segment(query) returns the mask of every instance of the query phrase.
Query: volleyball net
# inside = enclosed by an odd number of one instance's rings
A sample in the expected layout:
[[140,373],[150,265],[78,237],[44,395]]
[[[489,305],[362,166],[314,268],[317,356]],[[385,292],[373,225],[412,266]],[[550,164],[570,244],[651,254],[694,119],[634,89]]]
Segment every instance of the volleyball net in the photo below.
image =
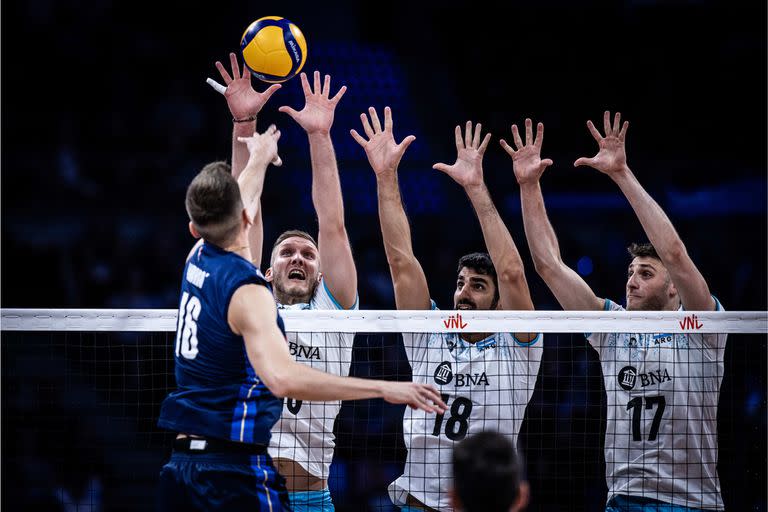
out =
[[[604,510],[606,499],[618,493],[705,507],[748,510],[765,508],[766,408],[768,314],[764,312],[710,312],[283,311],[290,353],[301,363],[338,374],[392,380],[429,382],[439,389],[449,408],[444,415],[426,414],[376,400],[318,404],[285,398],[282,420],[275,427],[270,453],[291,468],[294,486],[319,478],[327,481],[337,510],[397,510],[393,502],[413,500],[444,510],[451,475],[450,452],[453,444],[478,431],[493,430],[509,435],[517,444],[531,488],[531,510]],[[2,310],[2,434],[3,506],[24,505],[29,509],[142,510],[154,508],[159,469],[169,457],[173,435],[156,427],[161,402],[175,387],[173,353],[182,350],[175,310]]]

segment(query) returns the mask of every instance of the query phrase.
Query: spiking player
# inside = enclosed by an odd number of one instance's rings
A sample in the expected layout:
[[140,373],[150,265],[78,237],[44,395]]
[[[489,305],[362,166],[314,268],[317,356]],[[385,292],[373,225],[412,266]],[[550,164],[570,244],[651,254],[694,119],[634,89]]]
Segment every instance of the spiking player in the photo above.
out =
[[172,457],[160,473],[159,510],[290,511],[283,481],[274,468],[267,452],[271,429],[280,415],[282,401],[276,397],[287,395],[307,400],[336,400],[381,397],[386,400],[434,411],[445,410],[437,391],[425,385],[360,379],[331,375],[296,363],[288,351],[282,322],[265,278],[252,263],[247,235],[258,206],[268,163],[280,164],[276,146],[280,133],[272,125],[265,133],[242,139],[251,155],[237,182],[230,174],[229,165],[220,161],[205,166],[189,186],[185,203],[190,218],[189,229],[194,236],[202,239],[188,255],[182,282],[175,355],[177,389],[162,404],[159,426],[178,432]]
[[[515,442],[537,378],[542,352],[542,344],[538,335],[503,333],[468,333],[457,334],[403,334],[403,341],[412,369],[414,382],[437,383],[450,412],[434,418],[406,411],[404,418],[404,437],[408,452],[404,474],[389,486],[390,498],[403,510],[452,510],[449,492],[451,485],[451,458],[453,445],[469,434],[487,430],[497,430]],[[456,127],[457,160],[453,165],[435,164],[434,168],[444,172],[464,188],[478,217],[489,254],[475,252],[459,259],[453,308],[458,310],[533,309],[521,259],[510,234],[495,208],[483,179],[482,159],[491,135],[481,140],[481,125],[477,125],[473,133],[472,123],[467,123],[463,138],[460,127]],[[352,136],[364,148],[377,180],[380,222],[398,309],[419,310],[434,308],[423,269],[413,253],[409,226],[400,195],[397,171],[402,156],[415,137],[409,135],[399,144],[395,144],[391,111],[385,107],[384,128],[372,106],[369,110],[370,122],[365,114],[360,115],[368,141],[352,129]]]
[[[330,76],[326,75],[322,87],[317,70],[314,74],[314,89],[303,72],[300,77],[306,104],[300,112],[284,105],[279,110],[287,114],[305,130],[309,140],[312,169],[312,197],[318,220],[319,233],[317,242],[308,232],[290,229],[279,236],[273,246],[266,278],[272,284],[279,309],[358,309],[356,269],[345,225],[343,202],[336,159],[330,133],[336,107],[346,91],[345,85],[331,98]],[[274,429],[270,451],[281,474],[286,477],[291,504],[296,512],[334,509],[327,481],[335,445],[333,425],[341,406],[341,401],[316,403],[303,401],[288,396],[280,419]],[[289,333],[289,350],[298,362],[337,375],[348,376],[352,355],[354,333],[326,333],[321,335],[306,333]],[[239,76],[236,58],[232,54],[232,77],[219,62],[217,67],[227,87],[224,93],[233,117],[241,116],[254,129],[258,103],[253,101],[258,93],[253,90],[246,67]],[[260,256],[263,236],[262,225],[259,221],[250,232],[251,254]],[[274,90],[272,85],[264,94]]]
[[[630,511],[678,512],[702,509],[720,511],[723,507],[716,468],[717,454],[716,414],[724,364],[725,334],[696,334],[594,333],[587,338],[600,355],[608,401],[605,449],[609,512]],[[620,114],[616,113],[612,124],[608,110],[604,114],[604,138],[589,120],[587,126],[600,147],[593,158],[579,158],[574,165],[591,167],[609,176],[623,191],[652,244],[630,245],[631,260],[626,285],[626,309],[632,311],[723,310],[718,301],[711,295],[706,282],[692,261],[671,222],[660,207],[641,186],[626,163],[625,139],[629,123],[620,124]],[[563,263],[555,233],[546,215],[539,179],[551,160],[540,160],[538,150],[522,143],[517,127],[513,125],[512,130],[517,152],[502,140],[502,146],[512,156],[514,171],[521,188],[523,217],[527,239],[538,272],[565,310],[625,310],[611,300],[598,298],[582,278]],[[532,122],[526,118],[526,141],[531,142]],[[543,135],[543,125],[538,123],[537,138]]]

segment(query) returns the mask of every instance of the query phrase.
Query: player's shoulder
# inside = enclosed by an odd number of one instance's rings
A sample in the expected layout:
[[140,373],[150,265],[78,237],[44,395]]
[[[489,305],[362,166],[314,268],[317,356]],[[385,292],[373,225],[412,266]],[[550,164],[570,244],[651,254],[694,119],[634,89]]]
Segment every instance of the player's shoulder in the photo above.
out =
[[359,296],[356,296],[355,302],[351,308],[344,308],[333,295],[328,287],[325,277],[322,277],[315,290],[309,304],[309,309],[320,310],[359,310]]

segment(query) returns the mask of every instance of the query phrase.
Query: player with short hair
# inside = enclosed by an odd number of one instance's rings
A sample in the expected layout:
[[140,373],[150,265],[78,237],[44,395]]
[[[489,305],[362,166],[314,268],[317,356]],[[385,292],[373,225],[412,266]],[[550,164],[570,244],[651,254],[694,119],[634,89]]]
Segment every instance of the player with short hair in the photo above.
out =
[[492,431],[486,431],[469,436],[457,444],[454,448],[452,460],[453,476],[453,487],[451,491],[451,498],[454,509],[463,512],[518,512],[527,506],[529,498],[529,486],[523,475],[523,469],[514,446],[508,437]]
[[[605,449],[608,495],[607,511],[646,511],[675,512],[700,509],[723,510],[717,471],[717,432],[716,413],[724,366],[725,334],[615,333],[593,333],[586,337],[600,355],[608,401]],[[587,126],[600,147],[593,158],[579,158],[574,165],[591,167],[607,175],[619,186],[641,223],[651,243],[630,246],[631,261],[626,284],[626,309],[631,311],[722,310],[720,303],[710,293],[707,283],[692,261],[671,222],[661,208],[641,186],[626,162],[625,141],[628,123],[620,124],[620,114],[616,113],[612,124],[607,110],[604,115],[605,137],[588,121]],[[547,217],[539,183],[542,173],[553,161],[540,159],[540,144],[532,143],[532,122],[526,118],[526,144],[522,142],[516,125],[511,126],[517,152],[502,140],[502,146],[513,158],[513,168],[520,187],[525,232],[537,271],[565,310],[599,310],[624,311],[623,307],[608,299],[598,298],[582,278],[563,263],[555,233]],[[543,125],[538,123],[536,141],[543,136]]]
[[[404,437],[408,452],[404,474],[389,486],[390,498],[403,510],[452,510],[449,493],[451,477],[451,455],[454,444],[468,435],[488,429],[497,430],[515,442],[536,381],[542,354],[541,336],[531,333],[403,333],[403,342],[413,373],[413,382],[438,383],[444,400],[450,407],[450,412],[433,418],[406,411],[404,417]],[[458,310],[533,309],[521,258],[510,234],[497,212],[483,179],[482,159],[491,135],[481,140],[481,126],[468,122],[463,137],[460,126],[455,129],[457,160],[453,165],[435,164],[434,168],[444,172],[464,188],[478,217],[489,254],[475,253],[461,257],[457,273],[453,307]],[[367,140],[352,129],[351,135],[364,149],[377,180],[379,215],[386,254],[392,277],[397,308],[409,310],[435,309],[423,270],[413,252],[409,225],[400,196],[397,171],[402,155],[416,137],[408,136],[399,144],[395,143],[391,110],[385,107],[383,128],[375,110],[372,106],[369,110],[370,121],[364,113],[361,117]]]
[[[303,128],[308,136],[312,169],[312,197],[318,220],[318,240],[303,230],[286,230],[275,241],[270,254],[270,265],[264,276],[271,283],[279,309],[309,309],[313,310],[358,309],[357,273],[345,225],[343,201],[336,159],[330,133],[336,107],[346,91],[345,85],[331,98],[331,77],[326,75],[321,86],[320,75],[316,70],[311,87],[305,73],[300,76],[306,104],[300,112],[284,105],[279,111],[287,114]],[[287,397],[280,419],[274,429],[270,451],[281,474],[286,477],[291,504],[296,512],[323,510],[327,512],[334,510],[327,482],[335,446],[333,428],[335,419],[341,407],[341,402],[309,402]],[[289,350],[298,362],[323,371],[343,376],[349,375],[355,333],[288,333]],[[239,77],[236,58],[232,55],[232,76],[217,62],[217,67],[227,86],[225,96],[233,116],[241,115],[247,119],[254,119],[259,111],[248,110],[246,100],[255,96],[246,67]],[[252,255],[261,254],[263,231],[260,221],[250,232]],[[251,100],[250,107],[259,106]]]
[[181,289],[175,356],[177,388],[163,402],[158,425],[178,433],[172,457],[161,471],[159,505],[161,510],[214,510],[272,511],[289,510],[284,481],[276,472],[267,451],[273,426],[280,416],[283,401],[276,397],[290,396],[306,400],[339,400],[381,397],[385,400],[438,412],[446,409],[435,389],[425,385],[351,378],[327,374],[297,363],[289,354],[285,332],[266,278],[251,261],[248,232],[258,211],[267,165],[280,163],[276,147],[280,133],[272,125],[265,133],[239,139],[249,152],[249,159],[236,182],[227,164],[222,162],[206,165],[191,183],[185,196],[191,234],[200,240],[187,257]]

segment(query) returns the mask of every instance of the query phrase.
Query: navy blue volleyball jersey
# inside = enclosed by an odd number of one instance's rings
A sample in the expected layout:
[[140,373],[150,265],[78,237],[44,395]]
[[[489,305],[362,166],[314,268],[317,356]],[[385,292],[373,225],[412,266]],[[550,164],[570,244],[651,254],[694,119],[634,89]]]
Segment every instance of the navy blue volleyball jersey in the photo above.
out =
[[[175,347],[175,375],[178,389],[169,394],[162,404],[158,426],[175,431],[248,443],[269,444],[270,431],[280,416],[283,401],[275,397],[255,373],[248,360],[243,337],[233,333],[227,321],[229,304],[235,291],[243,285],[254,284],[270,287],[262,273],[252,263],[232,252],[225,251],[204,241],[186,264],[182,282]],[[285,334],[283,322],[278,312],[276,321],[281,331]]]

